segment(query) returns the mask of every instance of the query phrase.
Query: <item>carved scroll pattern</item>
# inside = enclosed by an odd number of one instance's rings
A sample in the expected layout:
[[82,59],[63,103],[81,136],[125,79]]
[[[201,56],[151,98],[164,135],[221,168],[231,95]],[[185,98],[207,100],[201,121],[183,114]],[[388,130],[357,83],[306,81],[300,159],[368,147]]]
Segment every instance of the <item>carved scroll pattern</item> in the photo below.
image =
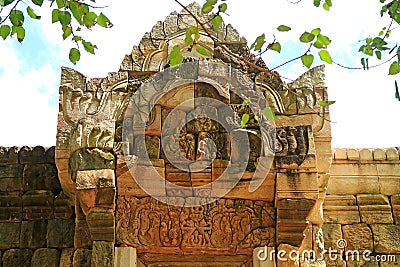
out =
[[275,209],[266,202],[237,200],[226,200],[222,199],[207,205],[195,207],[178,207],[162,204],[151,198],[138,199],[133,197],[122,196],[118,199],[116,220],[117,242],[138,248],[144,251],[151,251],[166,247],[195,253],[200,250],[214,250],[235,251],[239,249],[250,249],[258,246],[271,245],[274,241],[274,227]]
[[285,167],[292,166],[297,167],[301,165],[308,153],[309,143],[309,133],[310,126],[299,126],[295,127],[291,126],[287,127],[277,128],[276,136],[275,151],[275,157],[277,166],[281,167]]

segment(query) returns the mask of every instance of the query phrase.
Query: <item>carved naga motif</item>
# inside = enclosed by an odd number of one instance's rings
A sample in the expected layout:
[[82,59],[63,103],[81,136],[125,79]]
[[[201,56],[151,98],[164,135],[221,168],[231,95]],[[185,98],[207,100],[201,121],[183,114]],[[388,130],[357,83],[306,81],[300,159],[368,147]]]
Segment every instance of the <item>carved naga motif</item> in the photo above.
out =
[[295,127],[291,126],[289,127],[277,128],[276,133],[275,154],[275,158],[277,166],[285,168],[290,167],[297,167],[301,165],[308,153],[309,142],[310,126],[299,126]]
[[115,127],[116,121],[122,120],[123,114],[129,101],[130,94],[122,91],[128,83],[128,77],[122,73],[116,74],[110,74],[108,78],[102,79],[88,79],[81,74],[71,69],[63,68],[60,89],[60,108],[58,116],[58,122],[56,150],[56,162],[60,175],[59,174],[61,184],[65,192],[72,198],[75,190],[75,185],[71,178],[71,172],[68,161],[73,152],[81,148],[98,148],[107,150],[111,150],[114,145]]
[[208,205],[193,207],[168,206],[150,198],[139,199],[127,196],[121,196],[118,200],[116,214],[116,220],[117,242],[126,245],[135,247],[144,252],[167,248],[172,248],[184,251],[194,252],[201,250],[214,250],[235,251],[239,249],[250,249],[258,246],[271,245],[274,241],[274,224],[275,210],[269,203],[259,201],[227,200],[221,199]]

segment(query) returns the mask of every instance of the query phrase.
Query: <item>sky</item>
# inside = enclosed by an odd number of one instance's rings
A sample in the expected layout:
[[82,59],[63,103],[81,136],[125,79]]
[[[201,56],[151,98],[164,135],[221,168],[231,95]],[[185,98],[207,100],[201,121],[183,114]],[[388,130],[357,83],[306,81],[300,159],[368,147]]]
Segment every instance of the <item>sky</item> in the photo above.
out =
[[[68,52],[73,43],[62,40],[60,24],[51,24],[51,10],[47,5],[35,11],[43,16],[41,21],[28,21],[26,39],[20,45],[14,38],[4,41],[0,40],[0,146],[32,146],[36,145],[55,146],[56,138],[58,103],[58,90],[60,79],[61,66],[72,67],[90,77],[106,77],[107,73],[117,71],[125,54],[130,54],[133,45],[137,45],[142,37],[159,20],[163,21],[170,12],[182,8],[172,0],[154,0],[140,1],[118,0],[109,1],[97,0],[99,5],[109,5],[103,11],[110,19],[115,26],[110,29],[99,28],[85,32],[86,39],[97,45],[96,55],[83,54],[77,65],[71,64],[68,59]],[[281,54],[271,51],[262,56],[270,69],[304,52],[307,48],[298,44],[298,37],[305,31],[310,31],[317,27],[321,28],[321,33],[328,36],[333,40],[330,46],[331,55],[335,61],[344,65],[360,67],[359,41],[369,36],[375,35],[389,22],[379,16],[380,0],[333,0],[333,6],[329,12],[314,7],[311,0],[303,0],[296,5],[284,0],[250,0],[246,1],[228,0],[228,16],[224,16],[225,22],[231,23],[251,44],[259,34],[265,33],[267,38],[272,42],[274,34],[282,45]],[[332,146],[338,148],[358,148],[391,147],[400,146],[400,125],[397,117],[400,113],[400,102],[395,98],[394,82],[399,76],[388,76],[388,65],[368,71],[351,71],[332,65],[326,65],[326,81],[328,88],[329,99],[337,102],[330,108],[332,124]],[[308,70],[298,61],[277,70],[285,77],[295,79]],[[289,26],[293,29],[287,33],[280,33],[275,29],[282,24]],[[394,30],[392,39],[399,40],[399,33]],[[193,2],[182,0],[183,5]],[[202,4],[205,0],[198,1]]]

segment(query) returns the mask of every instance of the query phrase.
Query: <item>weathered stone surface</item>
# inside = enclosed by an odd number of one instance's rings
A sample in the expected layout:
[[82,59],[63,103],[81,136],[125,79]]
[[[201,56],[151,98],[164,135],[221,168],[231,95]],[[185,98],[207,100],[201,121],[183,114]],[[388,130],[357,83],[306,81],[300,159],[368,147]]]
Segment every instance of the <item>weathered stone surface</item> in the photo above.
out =
[[95,169],[97,170],[92,170],[78,171],[77,173],[77,177],[76,181],[77,185],[77,189],[84,189],[107,188],[114,188],[115,186],[115,177],[114,170],[110,169]]
[[115,169],[115,163],[116,165],[115,157],[112,153],[96,148],[92,149],[81,149],[72,154],[70,160],[71,169],[77,171],[82,170],[88,170],[111,169]]
[[75,223],[75,227],[74,244],[74,248],[91,248],[93,244],[93,243],[89,228],[87,224],[86,220],[76,220]]
[[356,204],[356,197],[351,195],[327,195],[324,201],[323,209],[324,215],[324,222],[328,223],[351,224],[360,222],[360,217],[358,207]]
[[271,251],[275,250],[275,248],[271,247],[258,247],[260,248],[255,248],[253,251],[253,267],[274,267],[276,266],[275,259],[275,255],[272,255],[271,257]]
[[391,201],[393,212],[394,219],[396,224],[399,225],[400,225],[400,195],[395,195],[391,197]]
[[0,193],[0,221],[5,222],[13,222],[11,221],[17,222],[22,220],[22,198],[20,194],[18,193]]
[[17,267],[15,266],[22,267],[30,267],[31,265],[32,251],[28,249],[11,249],[6,251],[5,251],[3,255],[3,267]]
[[41,248],[34,251],[32,258],[31,267],[59,267],[60,256],[60,252],[56,249]]
[[298,262],[292,259],[291,260],[289,255],[297,255],[292,251],[299,251],[299,248],[297,247],[286,244],[280,244],[278,247],[278,251],[282,251],[280,256],[278,257],[277,258],[277,266],[280,267],[295,267],[300,266]]
[[100,241],[94,241],[93,243],[92,254],[92,258],[91,260],[92,266],[99,267],[114,267],[114,243],[112,242]]
[[68,267],[73,267],[73,260],[74,252],[74,248],[66,248],[61,251],[60,259],[60,263],[59,266]]
[[78,249],[74,252],[73,261],[73,266],[76,267],[76,266],[83,267],[91,267],[91,261],[92,251],[88,249]]
[[400,250],[400,226],[398,225],[373,224],[375,225],[371,225],[372,230],[374,238],[374,244],[375,252],[385,254],[398,253]]
[[356,161],[360,160],[360,156],[359,151],[358,151],[354,149],[348,149],[347,152],[347,156],[348,160],[352,160]]
[[371,161],[373,160],[373,156],[372,151],[371,149],[362,149],[362,151],[361,149],[359,153],[360,155],[360,161]]
[[317,173],[311,173],[277,173],[276,190],[276,195],[277,199],[290,198],[304,198],[317,200],[318,196],[318,184]]
[[9,147],[11,148],[4,147],[0,147],[0,165],[7,165],[14,164],[18,164],[18,150],[20,150],[16,147]]
[[75,223],[73,219],[66,220],[58,219],[48,221],[47,234],[47,247],[52,248],[64,248],[73,247],[74,243],[74,239]]
[[390,148],[386,150],[386,154],[387,160],[392,161],[399,161],[399,154],[397,149],[393,148]]
[[375,149],[373,152],[373,156],[374,160],[386,160],[386,154],[384,150],[380,149]]
[[21,225],[20,245],[22,249],[23,248],[36,249],[42,247],[46,247],[46,243],[47,223],[44,221],[23,221]]
[[324,223],[322,226],[324,241],[325,249],[331,248],[332,249],[338,249],[337,245],[337,241],[343,238],[342,233],[341,224]]
[[361,217],[361,221],[369,224],[378,223],[393,223],[392,210],[387,196],[381,195],[357,195],[357,202],[359,206],[360,215]]
[[27,191],[32,190],[51,190],[54,194],[58,194],[61,190],[61,186],[58,179],[56,166],[52,164],[26,164],[24,168],[23,175],[23,189]]
[[128,267],[135,266],[137,259],[136,248],[130,247],[116,247],[115,250],[115,266],[122,267]]
[[52,191],[38,190],[30,191],[25,193],[22,197],[23,205],[23,218],[29,220],[40,220],[51,219],[54,217],[53,208],[53,201],[54,197]]
[[347,245],[346,249],[362,251],[367,250],[373,251],[373,241],[371,229],[369,228],[367,224],[354,224],[352,225],[346,225],[342,226],[343,232],[343,238],[347,241]]
[[19,164],[14,164],[16,165],[3,165],[5,166],[0,165],[0,178],[18,178],[22,177],[22,174],[24,166]]
[[104,241],[115,242],[115,220],[113,211],[94,208],[87,214],[87,221],[89,228],[93,241]]
[[44,147],[40,146],[32,147],[25,147],[27,146],[23,147],[19,150],[19,162],[22,164],[35,164],[50,163],[54,164],[54,147],[48,148],[47,151]]
[[349,257],[346,261],[347,263],[347,267],[378,267],[379,265],[378,260],[377,262],[374,256],[365,257],[367,258],[365,259],[364,260],[361,253],[358,260],[357,257],[357,256],[352,257],[352,255],[349,255]]
[[20,248],[20,237],[21,223],[0,223],[0,249]]
[[74,213],[74,209],[72,205],[71,204],[71,200],[62,192],[54,198],[54,215],[55,219],[69,219],[73,217]]

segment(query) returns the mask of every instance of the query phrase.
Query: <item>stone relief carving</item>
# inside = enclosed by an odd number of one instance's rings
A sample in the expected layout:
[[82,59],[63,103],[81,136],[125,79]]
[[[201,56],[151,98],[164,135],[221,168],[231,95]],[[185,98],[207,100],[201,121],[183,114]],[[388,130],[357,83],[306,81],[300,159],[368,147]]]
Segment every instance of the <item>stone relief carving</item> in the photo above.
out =
[[156,251],[165,248],[173,248],[184,251],[189,250],[193,253],[200,252],[205,249],[235,251],[239,249],[250,249],[255,247],[274,244],[274,226],[275,210],[270,203],[260,201],[228,200],[221,199],[211,204],[195,207],[186,207],[168,206],[150,198],[139,199],[127,196],[123,196],[118,199],[116,214],[116,220],[117,242],[124,245],[132,246],[144,251]]
[[310,126],[297,126],[295,127],[291,126],[287,127],[277,128],[275,147],[275,157],[277,165],[281,167],[293,166],[297,167],[301,165],[305,158],[308,152],[309,132]]

